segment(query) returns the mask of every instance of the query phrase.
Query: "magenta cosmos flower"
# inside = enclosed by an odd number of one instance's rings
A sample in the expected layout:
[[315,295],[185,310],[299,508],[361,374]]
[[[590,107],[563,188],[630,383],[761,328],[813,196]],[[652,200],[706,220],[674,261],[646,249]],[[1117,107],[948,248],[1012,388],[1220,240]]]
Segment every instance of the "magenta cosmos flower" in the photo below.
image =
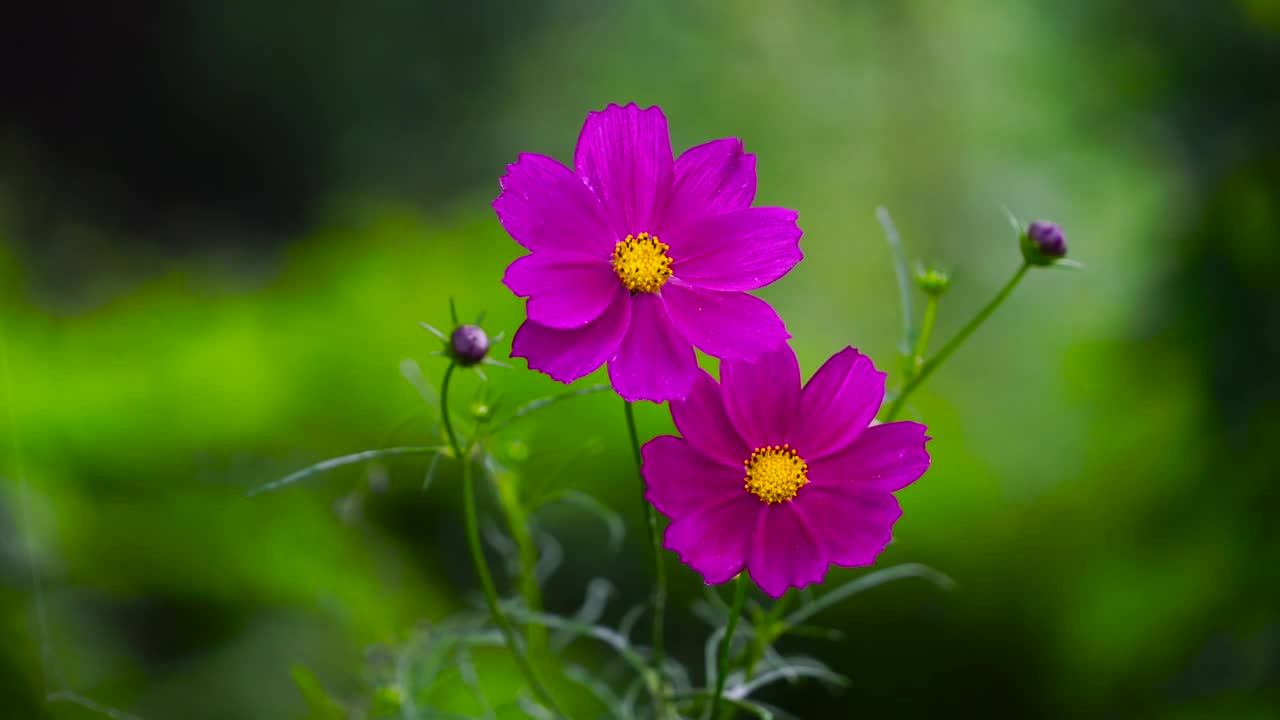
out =
[[503,281],[517,296],[527,297],[527,320],[513,337],[512,356],[526,358],[530,367],[568,384],[608,363],[612,385],[624,399],[660,401],[687,396],[697,374],[694,346],[717,358],[753,359],[784,344],[790,335],[770,305],[746,293],[782,277],[802,258],[795,212],[781,208],[750,208],[756,190],[755,159],[737,139],[721,139],[689,149],[673,161],[665,116],[657,106],[643,110],[633,104],[589,113],[578,140],[572,171],[548,156],[524,153],[501,180],[502,192],[492,204],[506,231],[531,253],[509,265]]
[[734,360],[722,362],[720,385],[701,371],[687,400],[670,403],[674,422],[684,437],[659,436],[642,448],[646,498],[673,521],[666,530],[665,545],[711,584],[723,583],[745,570],[766,593],[778,598],[788,589],[822,581],[830,564],[849,567],[870,565],[891,539],[891,528],[902,513],[893,493],[918,479],[929,466],[924,425],[900,421],[869,427],[884,398],[885,378],[866,357],[849,347],[830,358],[802,389],[795,353],[785,346],[752,363]]

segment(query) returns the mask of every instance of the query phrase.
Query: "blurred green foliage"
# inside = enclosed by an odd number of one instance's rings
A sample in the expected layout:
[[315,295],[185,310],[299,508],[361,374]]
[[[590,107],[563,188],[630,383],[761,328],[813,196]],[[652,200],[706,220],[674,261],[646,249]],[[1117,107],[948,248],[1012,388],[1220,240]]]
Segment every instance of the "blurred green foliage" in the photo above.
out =
[[[782,687],[769,697],[803,717],[830,716],[832,706],[875,717],[1007,711],[1018,716],[1264,717],[1277,706],[1280,671],[1274,431],[1280,427],[1279,247],[1280,109],[1268,84],[1280,69],[1280,4],[1264,1],[1165,3],[767,3],[730,4],[548,2],[516,15],[497,2],[423,18],[403,10],[344,8],[316,29],[282,11],[233,4],[157,51],[210,68],[190,97],[235,96],[229,66],[255,90],[307,101],[247,105],[234,124],[261,146],[298,131],[295,161],[314,147],[330,152],[299,229],[252,232],[196,212],[140,230],[99,218],[67,198],[42,156],[14,132],[0,136],[0,208],[0,343],[7,362],[0,429],[0,679],[4,717],[91,717],[86,709],[42,701],[49,683],[148,719],[324,717],[322,698],[387,697],[369,647],[402,648],[418,626],[474,605],[476,584],[464,557],[455,468],[445,462],[424,494],[429,457],[391,459],[377,470],[358,465],[251,499],[244,492],[321,459],[369,448],[439,441],[431,410],[404,374],[408,357],[434,385],[445,367],[419,320],[445,327],[451,296],[467,318],[487,309],[486,328],[514,332],[523,309],[499,281],[518,252],[488,209],[503,164],[526,150],[569,160],[584,112],[612,101],[663,105],[677,150],[720,136],[739,136],[759,158],[760,202],[799,210],[807,261],[762,293],[787,321],[806,376],[843,344],[857,345],[893,374],[899,369],[900,320],[889,252],[873,215],[878,204],[892,210],[911,257],[950,272],[933,345],[940,346],[1000,285],[1020,260],[1002,210],[1059,221],[1086,273],[1035,272],[996,316],[912,401],[930,427],[933,470],[899,497],[906,511],[881,562],[922,561],[957,579],[951,593],[908,581],[859,596],[830,618],[847,640],[793,642],[854,679],[842,696]],[[625,517],[632,532],[616,555],[598,518],[571,506],[547,506],[535,521],[564,547],[564,562],[544,588],[549,608],[572,611],[591,577],[607,576],[629,600],[647,592],[638,490],[617,398],[599,393],[557,405],[501,433],[494,446],[528,498],[567,488],[586,492]],[[686,610],[703,589],[673,558],[673,651],[697,665],[706,631]],[[559,386],[519,367],[489,372],[498,415]],[[497,651],[475,657],[495,704],[514,697],[515,671]],[[178,251],[153,242],[156,225],[194,229],[200,240]],[[642,436],[672,431],[665,408],[639,408]],[[468,30],[439,49],[417,41],[430,27]],[[444,683],[456,710],[476,713],[465,686]],[[457,398],[464,409],[480,385],[468,376]]]

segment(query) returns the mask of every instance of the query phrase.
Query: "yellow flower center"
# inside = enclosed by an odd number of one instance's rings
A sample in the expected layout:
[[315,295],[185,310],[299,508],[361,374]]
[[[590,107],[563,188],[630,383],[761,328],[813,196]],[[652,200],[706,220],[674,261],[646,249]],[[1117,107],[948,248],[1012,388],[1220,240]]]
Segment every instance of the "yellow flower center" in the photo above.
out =
[[808,465],[789,444],[758,447],[744,463],[746,470],[745,489],[756,495],[767,504],[779,503],[793,499],[801,487],[808,483],[807,473]]
[[645,292],[657,292],[672,274],[670,269],[671,259],[666,253],[670,248],[655,236],[642,232],[635,236],[629,235],[622,241],[616,244],[612,262],[613,268],[624,285],[632,291]]

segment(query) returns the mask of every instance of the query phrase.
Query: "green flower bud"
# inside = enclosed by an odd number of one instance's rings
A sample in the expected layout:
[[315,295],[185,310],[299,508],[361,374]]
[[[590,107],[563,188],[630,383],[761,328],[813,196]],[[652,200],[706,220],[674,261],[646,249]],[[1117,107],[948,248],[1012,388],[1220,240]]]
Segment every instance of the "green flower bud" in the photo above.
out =
[[933,297],[938,297],[944,294],[949,288],[949,277],[946,272],[933,268],[925,270],[923,269],[917,272],[916,278],[917,284],[922,291],[927,295]]

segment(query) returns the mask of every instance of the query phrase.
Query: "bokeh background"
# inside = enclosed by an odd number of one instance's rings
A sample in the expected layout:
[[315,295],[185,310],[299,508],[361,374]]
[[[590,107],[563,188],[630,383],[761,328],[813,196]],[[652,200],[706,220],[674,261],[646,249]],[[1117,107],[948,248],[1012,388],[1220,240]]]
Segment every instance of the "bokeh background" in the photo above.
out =
[[[386,445],[437,442],[423,383],[437,386],[445,365],[418,321],[448,326],[448,298],[509,336],[523,312],[499,278],[519,252],[488,209],[504,166],[524,150],[569,159],[585,111],[628,100],[664,107],[677,151],[719,136],[739,136],[759,158],[760,202],[799,210],[807,261],[762,293],[788,321],[806,375],[843,344],[857,345],[896,377],[901,323],[889,251],[874,217],[879,204],[892,210],[911,257],[952,271],[936,337],[946,339],[1004,282],[1020,260],[1003,211],[1060,221],[1086,273],[1038,271],[912,402],[931,429],[934,468],[899,497],[906,511],[880,564],[925,562],[957,579],[953,592],[909,580],[862,595],[823,617],[845,640],[785,640],[787,648],[819,655],[853,679],[844,693],[782,685],[765,696],[803,717],[1273,717],[1280,704],[1280,507],[1274,438],[1280,430],[1280,90],[1280,3],[1270,0],[959,2],[423,2],[404,0],[323,5],[194,1],[91,4],[51,0],[0,23],[0,339],[7,364],[0,427],[0,707],[3,718],[93,718],[92,710],[44,696],[62,689],[146,719],[314,717],[290,673],[302,667],[340,701],[375,693],[369,648],[403,643],[415,627],[474,604],[477,584],[464,558],[456,471],[445,464],[424,493],[425,457],[348,468],[251,499],[244,492],[323,458]],[[565,551],[545,590],[550,608],[571,612],[591,578],[605,576],[618,588],[612,618],[648,591],[638,496],[618,399],[597,393],[505,430],[494,446],[530,493],[582,489],[622,515],[632,532],[613,554],[599,518],[571,507],[547,507],[535,520]],[[701,585],[669,555],[676,593],[670,637],[676,653],[699,668],[706,628],[687,611]],[[519,362],[489,376],[497,413],[557,387]],[[476,660],[495,697],[511,696],[512,669],[498,652]],[[671,429],[664,407],[638,408],[645,436]],[[462,385],[460,409],[479,384]]]

